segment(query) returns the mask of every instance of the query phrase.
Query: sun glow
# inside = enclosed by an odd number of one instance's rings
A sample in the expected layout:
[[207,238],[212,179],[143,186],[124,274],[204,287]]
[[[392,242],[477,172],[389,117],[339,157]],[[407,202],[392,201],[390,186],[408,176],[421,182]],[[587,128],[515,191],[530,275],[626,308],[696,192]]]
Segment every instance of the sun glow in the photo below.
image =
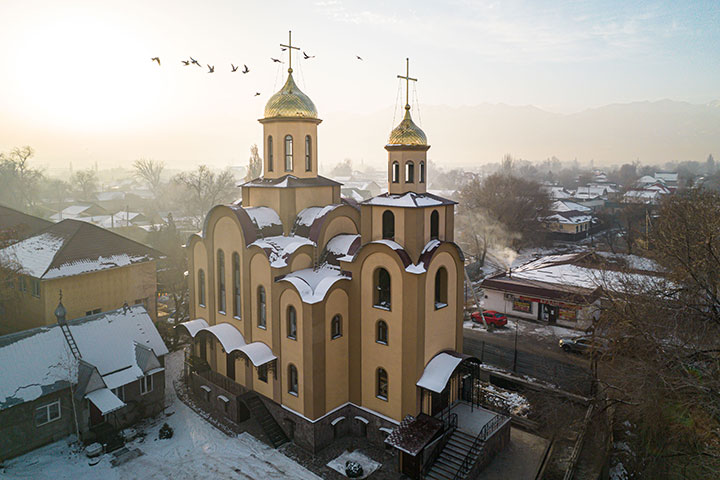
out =
[[20,95],[11,102],[17,114],[37,122],[74,130],[105,130],[139,127],[158,107],[155,93],[164,89],[167,79],[158,69],[151,71],[153,65],[135,32],[121,30],[117,23],[73,12],[63,12],[62,16],[17,33],[10,53],[15,56],[10,62],[16,67],[10,74],[16,85],[14,89]]

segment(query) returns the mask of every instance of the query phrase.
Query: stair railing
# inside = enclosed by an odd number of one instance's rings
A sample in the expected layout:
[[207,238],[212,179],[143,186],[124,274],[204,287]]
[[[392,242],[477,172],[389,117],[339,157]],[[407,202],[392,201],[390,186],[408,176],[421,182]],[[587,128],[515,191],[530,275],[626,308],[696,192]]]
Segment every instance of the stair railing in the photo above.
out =
[[470,449],[466,455],[462,463],[456,472],[453,480],[463,479],[469,473],[475,462],[480,451],[482,445],[492,433],[494,433],[504,420],[504,417],[500,415],[495,415],[489,422],[484,425],[476,437]]
[[423,467],[421,473],[422,479],[426,476],[437,458],[442,452],[445,446],[449,441],[452,434],[458,425],[458,417],[456,413],[452,413],[443,419],[443,434],[442,438]]

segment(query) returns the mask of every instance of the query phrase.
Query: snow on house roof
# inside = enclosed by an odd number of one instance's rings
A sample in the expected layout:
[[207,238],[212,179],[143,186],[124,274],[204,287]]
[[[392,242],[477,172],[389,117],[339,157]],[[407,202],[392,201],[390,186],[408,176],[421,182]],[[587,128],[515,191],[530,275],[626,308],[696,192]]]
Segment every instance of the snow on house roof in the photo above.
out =
[[561,212],[556,214],[545,217],[545,221],[555,221],[561,224],[577,225],[592,221],[592,216],[577,212]]
[[421,377],[416,384],[417,386],[431,391],[437,393],[441,393],[458,365],[462,362],[461,358],[443,352],[438,354],[430,360],[426,366]]
[[281,235],[258,239],[250,244],[262,248],[266,253],[271,266],[274,268],[281,268],[287,266],[287,259],[299,248],[306,245],[315,246],[315,243],[307,238],[295,235],[291,236],[286,236]]
[[571,194],[562,186],[547,186],[542,188],[549,194],[551,198],[556,200],[570,198]]
[[[31,401],[45,394],[64,388],[77,381],[78,362],[72,354],[59,326],[54,325],[24,331],[0,337],[0,363],[3,367],[0,383],[0,409],[7,408],[16,404]],[[110,377],[113,388],[130,382],[120,383],[118,379],[133,381],[143,375],[142,369],[138,366],[136,352],[137,344],[150,348],[158,357],[169,353],[148,314],[142,305],[125,308],[69,321],[68,325],[83,360],[96,368],[103,379]]]
[[125,406],[125,403],[122,401],[107,388],[100,388],[102,389],[95,390],[85,395],[85,398],[92,402],[100,411],[102,415],[106,415]]
[[281,277],[276,281],[287,281],[294,285],[301,297],[304,303],[313,304],[322,301],[331,287],[338,281],[343,280],[348,280],[352,278],[349,272],[342,271],[339,267],[329,264],[325,264],[317,268],[311,268],[295,271]]
[[649,175],[646,175],[641,177],[635,182],[639,185],[648,184],[650,184],[654,183],[658,180],[654,177]]
[[248,214],[259,229],[263,229],[263,228],[277,225],[282,226],[282,223],[278,214],[271,207],[248,207],[243,209]]
[[438,206],[445,205],[453,205],[458,203],[430,193],[420,194],[413,192],[409,192],[402,194],[392,194],[388,193],[379,195],[361,203],[367,205],[386,206],[393,207],[412,208]]
[[80,274],[149,261],[162,255],[158,252],[134,241],[86,222],[68,219],[52,225],[37,234],[0,251],[0,261],[15,263],[26,274],[36,278],[48,279]]
[[589,212],[593,210],[589,207],[587,207],[571,201],[565,200],[559,200],[554,202],[551,206],[550,210],[554,212],[566,212],[570,211]]

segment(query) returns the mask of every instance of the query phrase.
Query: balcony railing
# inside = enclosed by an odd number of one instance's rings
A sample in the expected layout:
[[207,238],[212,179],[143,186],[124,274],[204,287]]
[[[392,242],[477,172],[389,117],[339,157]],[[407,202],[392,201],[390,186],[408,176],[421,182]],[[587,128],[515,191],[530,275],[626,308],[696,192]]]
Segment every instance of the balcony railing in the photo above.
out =
[[202,371],[196,371],[197,374],[217,386],[234,395],[240,395],[248,391],[246,388],[233,380],[217,372],[210,370],[204,370]]

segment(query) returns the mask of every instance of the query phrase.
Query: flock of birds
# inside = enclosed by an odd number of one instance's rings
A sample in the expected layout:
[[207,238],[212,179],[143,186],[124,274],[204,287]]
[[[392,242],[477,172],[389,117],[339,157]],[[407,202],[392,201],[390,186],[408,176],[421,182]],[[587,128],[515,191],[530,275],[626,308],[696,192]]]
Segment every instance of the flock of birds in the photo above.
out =
[[[195,65],[200,68],[203,66],[197,60],[190,56],[188,60],[181,60],[181,63],[185,66]],[[208,71],[207,73],[215,73],[215,65],[206,64]],[[315,56],[307,54],[305,51],[302,51],[303,58],[307,60],[315,58]],[[230,65],[231,69],[230,72],[235,74],[240,68],[232,63]],[[243,68],[241,69],[241,73],[246,74],[250,72],[250,70],[246,64],[243,64]],[[151,58],[151,62],[157,62],[158,66],[161,66],[161,59],[157,56]],[[270,56],[270,60],[275,63],[285,63],[281,60]],[[364,61],[362,57],[355,55],[355,58],[360,61]],[[253,96],[258,96],[262,93],[256,92]],[[284,52],[287,48],[280,49]]]

